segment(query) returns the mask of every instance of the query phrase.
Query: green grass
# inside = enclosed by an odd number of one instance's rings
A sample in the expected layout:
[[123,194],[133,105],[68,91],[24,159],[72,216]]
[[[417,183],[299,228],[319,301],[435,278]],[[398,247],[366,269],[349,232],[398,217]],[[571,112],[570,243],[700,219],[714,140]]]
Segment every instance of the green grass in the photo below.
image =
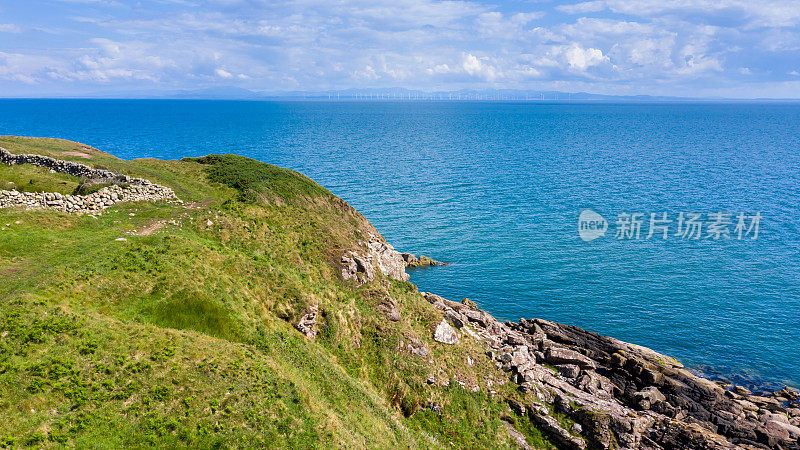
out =
[[22,165],[8,166],[4,164],[0,164],[0,190],[10,190],[15,189],[21,192],[58,192],[64,194],[72,194],[79,183],[79,179],[65,174],[51,174],[48,169],[27,164]]
[[507,408],[501,402],[486,395],[469,392],[456,385],[452,385],[445,392],[448,402],[441,407],[441,414],[429,409],[414,414],[411,421],[411,427],[426,431],[435,437],[436,441],[449,447],[462,448],[472,447],[487,448],[514,448],[511,439],[498,440],[499,431],[504,427],[500,417]]
[[[0,234],[0,417],[0,446],[148,447],[391,448],[514,446],[501,419],[507,412],[503,398],[520,395],[511,384],[493,386],[494,395],[487,394],[486,381],[505,377],[484,354],[482,344],[465,338],[457,347],[434,343],[431,333],[442,316],[407,283],[379,278],[361,287],[340,281],[337,264],[341,254],[375,231],[363,216],[308,178],[288,170],[231,155],[180,161],[141,160],[125,161],[68,141],[5,137],[0,144],[11,151],[57,155],[78,150],[91,158],[65,156],[170,186],[186,204],[119,203],[98,217],[74,216],[53,211],[0,209],[0,222],[10,224]],[[290,325],[312,304],[319,305],[319,334],[313,342],[306,339]],[[387,294],[399,302],[402,320],[390,323],[377,306]],[[475,392],[455,387],[426,386],[429,375],[481,387]],[[424,359],[403,350],[413,338],[430,347],[431,357]],[[535,447],[548,447],[546,441],[521,419],[518,427]],[[430,402],[442,406],[442,416],[422,408]],[[134,233],[156,224],[162,227],[148,236]],[[468,355],[476,362],[472,368],[463,364]]]
[[[154,324],[168,328],[193,330],[231,341],[242,341],[242,335],[237,322],[228,309],[216,297],[197,290],[186,289],[160,298],[147,305],[144,314],[151,319]],[[153,295],[158,296],[157,290]]]

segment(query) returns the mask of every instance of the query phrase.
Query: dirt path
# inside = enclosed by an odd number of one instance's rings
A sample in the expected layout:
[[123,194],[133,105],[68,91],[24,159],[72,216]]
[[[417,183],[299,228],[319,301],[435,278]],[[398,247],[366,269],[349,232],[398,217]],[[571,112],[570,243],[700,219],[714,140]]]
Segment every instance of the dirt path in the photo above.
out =
[[148,225],[142,229],[135,232],[129,233],[128,234],[132,235],[145,236],[150,235],[160,229],[166,224],[166,220],[157,220]]

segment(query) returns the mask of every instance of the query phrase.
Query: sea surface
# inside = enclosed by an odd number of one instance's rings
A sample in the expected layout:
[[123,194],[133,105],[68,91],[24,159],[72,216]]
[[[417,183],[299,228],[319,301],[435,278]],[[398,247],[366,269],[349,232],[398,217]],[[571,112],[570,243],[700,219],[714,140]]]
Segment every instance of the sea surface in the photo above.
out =
[[[83,142],[126,159],[149,157],[173,159],[215,153],[237,153],[303,172],[364,213],[396,248],[450,262],[450,266],[413,270],[412,281],[424,289],[457,301],[468,297],[502,320],[537,317],[574,325],[653,348],[707,374],[758,387],[800,384],[800,104],[719,103],[671,104],[432,102],[271,102],[135,100],[1,100],[0,134],[58,137]],[[587,243],[578,236],[578,216],[587,207],[607,219],[607,234]],[[702,238],[676,236],[680,212],[701,214]],[[713,213],[728,213],[730,238],[706,238]],[[617,231],[628,230],[624,214],[642,213],[640,239],[616,239]],[[648,238],[651,213],[671,221],[666,240],[660,231]],[[740,212],[745,226],[740,240],[736,228]],[[752,227],[756,213],[761,214],[757,239]]]

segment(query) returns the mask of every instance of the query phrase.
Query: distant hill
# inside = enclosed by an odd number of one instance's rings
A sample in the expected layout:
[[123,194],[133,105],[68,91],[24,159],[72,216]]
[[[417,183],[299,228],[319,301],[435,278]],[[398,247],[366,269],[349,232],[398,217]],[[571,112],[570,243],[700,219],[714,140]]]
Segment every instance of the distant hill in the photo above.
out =
[[763,98],[741,99],[711,98],[643,95],[612,95],[583,92],[573,92],[544,90],[496,89],[473,89],[426,91],[399,87],[385,88],[355,88],[335,90],[252,90],[234,86],[214,86],[196,89],[166,90],[111,90],[80,93],[43,95],[36,98],[134,99],[185,99],[208,100],[288,100],[335,101],[376,101],[381,100],[404,101],[512,101],[535,102],[718,102],[796,102],[800,100],[796,99],[767,99]]
[[183,90],[172,94],[168,94],[164,97],[173,98],[202,99],[259,99],[264,97],[259,93],[242,88],[231,86],[219,86],[193,90]]

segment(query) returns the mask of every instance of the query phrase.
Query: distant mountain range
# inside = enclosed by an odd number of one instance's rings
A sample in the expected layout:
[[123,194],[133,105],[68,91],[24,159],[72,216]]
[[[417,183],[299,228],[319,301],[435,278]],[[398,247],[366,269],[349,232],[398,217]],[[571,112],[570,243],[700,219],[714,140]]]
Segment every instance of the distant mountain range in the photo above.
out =
[[233,86],[219,86],[189,90],[147,90],[103,91],[72,95],[48,95],[40,97],[53,98],[141,99],[254,100],[300,100],[365,101],[390,100],[399,101],[534,101],[557,102],[583,101],[658,102],[720,101],[798,101],[798,99],[747,99],[701,98],[643,95],[609,95],[580,92],[546,91],[507,89],[459,90],[449,91],[426,91],[401,88],[384,88],[302,91],[255,91]]

